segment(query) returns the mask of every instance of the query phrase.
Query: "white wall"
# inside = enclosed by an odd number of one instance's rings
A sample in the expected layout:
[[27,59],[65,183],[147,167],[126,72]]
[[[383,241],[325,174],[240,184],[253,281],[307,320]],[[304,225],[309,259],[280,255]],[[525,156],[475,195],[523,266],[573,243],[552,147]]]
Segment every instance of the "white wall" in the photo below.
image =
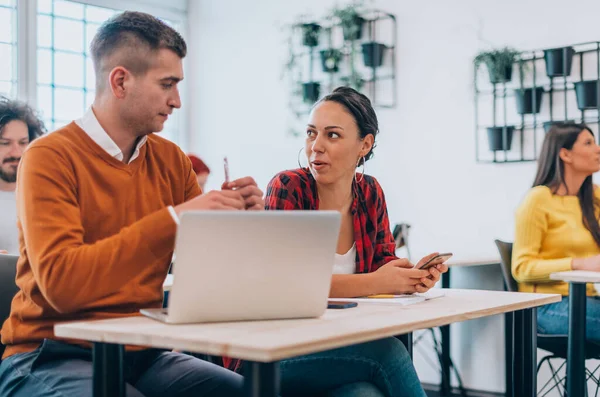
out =
[[[431,0],[413,1],[375,0],[376,7],[395,14],[398,20],[397,83],[399,101],[396,110],[379,110],[381,133],[374,159],[367,164],[367,172],[377,177],[385,189],[391,222],[406,221],[412,225],[410,241],[414,257],[433,251],[453,251],[457,259],[475,259],[497,256],[493,238],[512,239],[514,209],[532,182],[535,167],[533,163],[494,165],[475,163],[472,60],[477,51],[492,45],[496,47],[508,45],[521,49],[547,48],[600,39],[597,17],[600,13],[600,3],[588,0],[573,0],[569,4],[556,0]],[[287,99],[284,84],[279,78],[286,52],[285,37],[277,25],[292,22],[297,14],[308,12],[321,17],[333,0],[306,0],[299,2],[228,0],[201,0],[189,2],[190,52],[186,73],[190,81],[189,120],[192,151],[201,155],[215,172],[208,181],[215,188],[222,180],[222,157],[228,155],[232,176],[253,175],[262,187],[280,170],[297,167],[297,154],[304,142],[287,134]],[[503,390],[503,350],[500,319],[488,319],[455,327],[453,352],[468,386],[488,390]],[[498,269],[463,270],[454,273],[455,286],[501,288]],[[424,380],[436,380],[436,374],[417,359],[418,370]],[[490,364],[480,365],[482,355],[499,358]]]

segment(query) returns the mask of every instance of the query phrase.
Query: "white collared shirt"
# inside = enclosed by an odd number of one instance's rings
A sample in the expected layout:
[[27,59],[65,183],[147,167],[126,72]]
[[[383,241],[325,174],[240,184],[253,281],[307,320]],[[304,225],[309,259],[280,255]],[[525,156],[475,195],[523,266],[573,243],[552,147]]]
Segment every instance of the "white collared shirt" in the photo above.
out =
[[[114,158],[122,162],[124,157],[121,150],[99,123],[91,107],[90,107],[83,117],[75,121],[75,122],[82,130],[86,132],[91,139],[99,146]],[[138,142],[135,148],[135,150],[129,161],[129,164],[139,157],[140,148],[147,142],[147,136],[143,136]]]
[[[94,113],[91,106],[81,119],[75,120],[75,122],[94,142],[115,159],[122,161],[124,157],[122,151],[103,128],[100,124]],[[140,149],[147,141],[147,136],[143,136],[136,145],[135,150],[129,161],[129,164],[139,157]],[[179,224],[179,219],[173,207],[169,205],[168,209],[172,217],[176,224]]]

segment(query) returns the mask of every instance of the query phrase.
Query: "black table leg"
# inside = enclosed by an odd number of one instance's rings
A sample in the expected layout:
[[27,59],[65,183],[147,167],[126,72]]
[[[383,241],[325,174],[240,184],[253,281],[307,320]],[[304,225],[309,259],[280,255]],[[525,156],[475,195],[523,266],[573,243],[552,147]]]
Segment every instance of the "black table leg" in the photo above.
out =
[[585,366],[586,319],[586,283],[570,283],[569,302],[568,350],[567,365],[567,394],[569,397],[574,396],[585,396],[586,391]]
[[513,331],[514,338],[513,343],[513,351],[511,355],[513,368],[513,397],[535,397],[537,392],[537,324],[536,309],[532,308],[514,312]]
[[513,329],[513,312],[505,313],[505,371],[506,375],[505,394],[506,397],[513,397]]
[[120,345],[96,342],[93,347],[93,397],[125,397],[125,386],[123,366],[124,350],[124,346]]
[[524,396],[531,397],[535,397],[537,393],[537,308],[531,308],[523,311],[523,368],[524,374],[523,378],[524,382],[523,388]]
[[[451,387],[450,370],[451,366],[450,351],[450,325],[440,327],[441,335],[441,353],[442,357],[441,362],[441,375],[440,396],[446,396],[450,395]],[[441,277],[442,288],[450,288],[450,267],[447,272],[442,274]]]
[[411,360],[413,359],[413,333],[409,333],[401,335],[397,336],[397,337],[405,346],[410,356]]
[[280,381],[279,362],[266,363],[252,362],[245,361],[244,364],[244,395],[247,397],[276,397],[279,395]]

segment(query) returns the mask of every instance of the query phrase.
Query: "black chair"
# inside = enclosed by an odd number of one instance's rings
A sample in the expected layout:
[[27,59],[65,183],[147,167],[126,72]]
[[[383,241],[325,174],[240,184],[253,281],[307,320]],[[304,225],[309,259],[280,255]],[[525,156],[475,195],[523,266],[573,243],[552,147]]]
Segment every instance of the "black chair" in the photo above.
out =
[[[11,304],[12,300],[18,290],[18,288],[15,283],[16,273],[16,267],[18,256],[12,255],[6,255],[0,254],[0,328],[10,314]],[[0,359],[5,349],[5,348],[0,342]]]
[[[566,376],[560,376],[559,373],[566,364],[568,335],[548,335],[537,333],[538,348],[551,353],[546,356],[538,363],[537,372],[542,368],[543,364],[547,363],[551,371],[551,377],[538,392],[538,396],[545,396],[556,388],[561,395],[566,395]],[[518,286],[512,275],[512,252],[513,244],[499,240],[495,240],[501,259],[501,268],[504,280],[505,290],[513,292],[518,292]],[[586,344],[586,359],[596,359],[600,358],[600,345],[589,340]],[[588,381],[593,381],[596,386],[596,396],[600,388],[600,380],[596,374],[600,366],[598,366],[592,371],[586,370]],[[553,366],[553,361],[557,361],[558,359],[560,363],[558,367]]]

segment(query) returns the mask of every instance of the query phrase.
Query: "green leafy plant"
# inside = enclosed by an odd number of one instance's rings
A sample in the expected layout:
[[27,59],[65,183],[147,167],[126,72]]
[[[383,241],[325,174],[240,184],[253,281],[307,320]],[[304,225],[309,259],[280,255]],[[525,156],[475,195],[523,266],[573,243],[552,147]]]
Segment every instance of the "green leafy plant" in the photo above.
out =
[[341,51],[337,49],[333,48],[329,48],[321,51],[321,59],[322,63],[323,71],[328,73],[337,72],[339,69],[339,64],[342,59],[343,55]]
[[344,33],[344,38],[347,40],[357,40],[361,37],[364,18],[360,15],[364,8],[364,0],[358,0],[350,3],[345,6],[332,8],[329,14],[329,19],[338,19]]
[[303,40],[303,44],[310,47],[314,47],[318,46],[321,26],[316,23],[312,22],[310,23],[304,23],[299,26],[302,30]]
[[488,69],[490,77],[490,81],[493,83],[502,83],[510,81],[510,72],[514,63],[518,61],[519,53],[517,50],[509,47],[505,47],[500,49],[495,49],[478,53],[473,62],[476,69],[482,64],[486,65]]

